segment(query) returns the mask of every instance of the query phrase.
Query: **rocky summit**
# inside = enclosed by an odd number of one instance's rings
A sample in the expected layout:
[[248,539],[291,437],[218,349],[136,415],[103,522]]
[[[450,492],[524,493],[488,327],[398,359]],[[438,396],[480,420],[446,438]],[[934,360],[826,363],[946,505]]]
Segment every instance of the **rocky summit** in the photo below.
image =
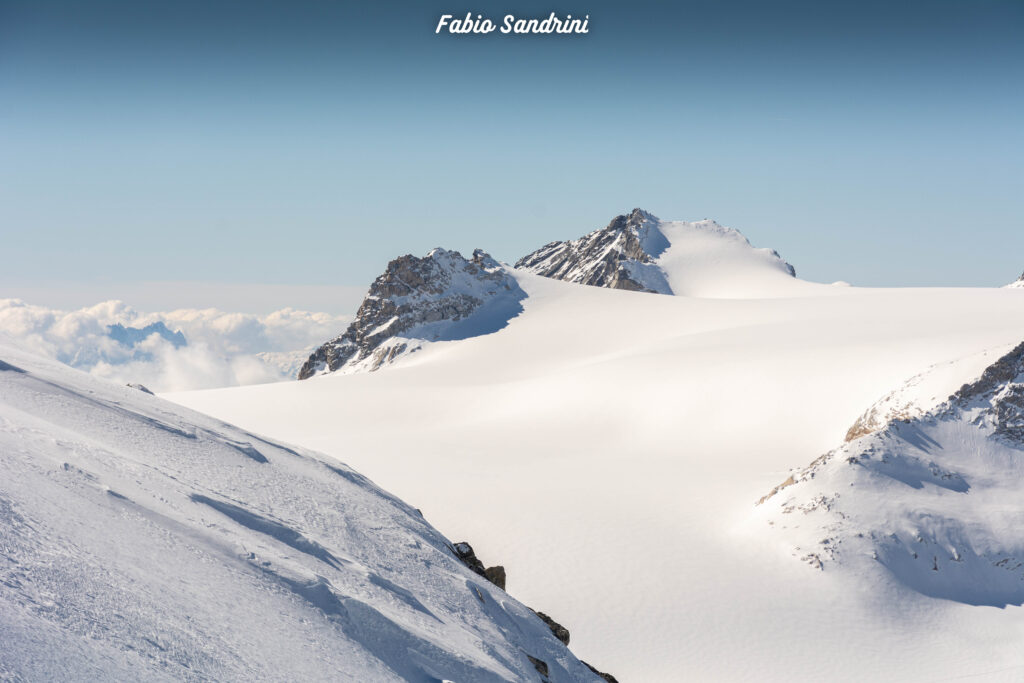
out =
[[751,273],[755,273],[755,281],[745,296],[754,296],[766,286],[765,275],[776,282],[779,275],[795,277],[795,269],[771,249],[755,249],[741,233],[710,220],[692,222],[660,220],[649,212],[637,208],[628,214],[617,216],[606,226],[575,240],[550,243],[517,261],[516,268],[546,277],[593,286],[663,294],[713,296],[749,279]]
[[575,240],[550,243],[516,261],[515,267],[547,277],[594,286],[668,294],[673,294],[669,284],[655,264],[655,258],[668,247],[668,241],[658,228],[658,218],[637,207],[630,214],[617,216],[606,226]]
[[459,252],[436,248],[422,258],[406,255],[391,261],[384,272],[372,284],[353,321],[344,333],[317,348],[301,368],[297,378],[306,379],[319,373],[350,369],[374,370],[422,347],[424,343],[461,339],[497,331],[522,310],[521,301],[526,295],[505,267],[481,250],[475,250],[471,259],[464,258]]

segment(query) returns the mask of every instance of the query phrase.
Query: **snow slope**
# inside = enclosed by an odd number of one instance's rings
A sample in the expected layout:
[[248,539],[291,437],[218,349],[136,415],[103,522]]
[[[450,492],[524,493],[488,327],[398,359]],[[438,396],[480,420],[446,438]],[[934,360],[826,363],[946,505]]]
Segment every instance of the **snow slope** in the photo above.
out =
[[973,605],[1003,606],[1024,604],[1024,457],[1024,342],[998,359],[991,358],[983,373],[971,374],[952,396],[922,413],[900,415],[876,432],[855,439],[821,457],[786,480],[763,500],[762,515],[778,536],[792,544],[794,554],[813,566],[881,580],[892,579],[922,594]]
[[481,554],[507,567],[509,590],[528,604],[541,605],[572,631],[573,651],[626,681],[733,680],[930,680],[981,674],[1015,679],[1024,673],[1024,611],[967,605],[928,597],[889,580],[807,570],[758,517],[755,502],[790,473],[842,442],[850,426],[873,402],[930,366],[1024,340],[1024,297],[1006,289],[868,289],[812,285],[781,274],[794,293],[758,299],[676,297],[584,286],[515,271],[524,292],[523,312],[496,334],[435,344],[397,365],[372,374],[322,376],[309,381],[172,395],[174,401],[344,459],[418,506],[446,532],[472,539]]
[[466,568],[453,555],[446,540],[413,509],[337,461],[267,440],[131,388],[114,385],[0,342],[0,680],[201,680],[496,681],[541,679],[530,655],[548,665],[549,680],[587,681],[596,679],[530,610]]

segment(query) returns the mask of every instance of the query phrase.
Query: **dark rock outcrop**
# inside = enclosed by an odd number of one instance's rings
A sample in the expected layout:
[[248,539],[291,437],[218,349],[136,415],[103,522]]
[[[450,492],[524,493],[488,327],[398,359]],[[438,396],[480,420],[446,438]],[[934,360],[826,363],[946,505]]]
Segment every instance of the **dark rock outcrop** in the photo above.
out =
[[544,613],[534,611],[537,615],[549,628],[556,637],[564,644],[568,647],[570,640],[570,632],[563,626]]
[[485,568],[483,564],[477,557],[471,545],[466,542],[457,542],[452,547],[453,552],[460,561],[477,574],[481,576],[485,576]]
[[505,589],[506,574],[503,566],[485,567],[483,563],[478,559],[471,545],[465,542],[459,542],[452,546],[453,553],[470,569],[503,590]]
[[306,379],[318,373],[349,368],[375,370],[405,354],[414,352],[426,341],[440,341],[472,337],[497,331],[522,310],[520,302],[526,295],[505,268],[481,250],[476,250],[471,259],[465,259],[460,253],[437,248],[422,258],[407,255],[391,261],[384,273],[375,280],[357,312],[355,319],[344,333],[317,348],[301,368],[297,379]]
[[532,664],[540,675],[545,678],[549,675],[549,666],[545,661],[527,654],[527,657]]
[[618,680],[613,675],[600,671],[588,663],[581,660],[582,663],[595,674],[604,680],[608,683],[618,683]]
[[484,577],[503,590],[505,590],[506,582],[506,573],[504,567],[500,565],[497,566],[489,567],[484,570]]

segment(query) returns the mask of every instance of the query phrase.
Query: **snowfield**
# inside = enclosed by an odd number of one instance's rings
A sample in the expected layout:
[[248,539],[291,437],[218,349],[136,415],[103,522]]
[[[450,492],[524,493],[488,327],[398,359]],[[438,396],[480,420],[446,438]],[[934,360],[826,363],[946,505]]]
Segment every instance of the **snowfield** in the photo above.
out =
[[591,681],[598,678],[563,646],[536,614],[467,568],[453,554],[446,539],[413,509],[339,462],[259,437],[129,387],[115,385],[0,342],[0,679],[24,681],[166,680],[481,681],[541,680],[534,659],[545,664],[550,681]]
[[521,313],[495,334],[434,344],[375,373],[319,376],[308,381],[173,394],[170,399],[258,432],[340,458],[419,508],[446,533],[471,539],[480,554],[507,567],[509,591],[528,604],[539,605],[570,629],[574,652],[624,681],[735,680],[943,680],[972,676],[988,680],[1024,678],[1024,611],[1017,603],[1000,608],[928,596],[882,572],[817,570],[793,557],[793,543],[766,525],[756,501],[798,469],[841,444],[853,422],[879,399],[928,368],[996,348],[996,355],[1024,340],[1024,295],[1010,289],[873,289],[805,283],[780,270],[775,256],[732,241],[712,244],[717,266],[693,273],[696,253],[673,244],[659,261],[674,289],[696,296],[670,296],[585,286],[510,269],[527,295]]

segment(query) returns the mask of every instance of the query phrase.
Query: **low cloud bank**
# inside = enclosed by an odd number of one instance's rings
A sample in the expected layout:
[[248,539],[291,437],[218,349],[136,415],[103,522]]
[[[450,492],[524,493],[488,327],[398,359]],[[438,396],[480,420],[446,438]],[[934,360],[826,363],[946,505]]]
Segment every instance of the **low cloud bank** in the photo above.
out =
[[[287,308],[265,315],[231,313],[213,309],[182,309],[166,312],[142,313],[120,301],[108,301],[72,312],[31,305],[17,299],[0,299],[0,331],[22,346],[100,377],[123,383],[141,383],[155,391],[178,391],[259,383],[294,379],[300,366],[314,347],[344,330],[350,317]],[[185,343],[181,345],[177,332],[184,336]]]

